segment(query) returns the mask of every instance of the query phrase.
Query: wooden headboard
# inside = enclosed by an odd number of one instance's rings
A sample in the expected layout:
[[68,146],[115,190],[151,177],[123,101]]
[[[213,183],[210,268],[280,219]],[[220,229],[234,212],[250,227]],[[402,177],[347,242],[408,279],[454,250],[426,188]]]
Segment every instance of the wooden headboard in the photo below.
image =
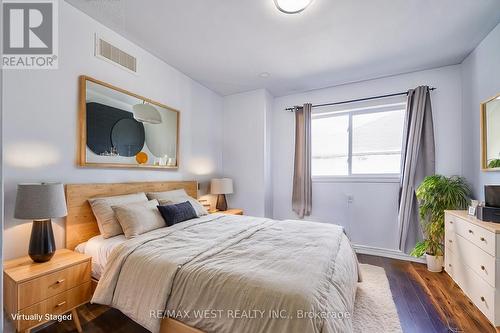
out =
[[66,197],[68,213],[66,220],[66,248],[73,250],[79,244],[86,241],[94,236],[99,235],[99,231],[95,217],[88,202],[90,198],[111,196],[135,193],[140,192],[158,192],[179,189],[185,189],[188,195],[197,198],[197,192],[198,185],[196,181],[177,181],[167,182],[164,181],[160,182],[143,182],[121,183],[76,184],[66,184]]

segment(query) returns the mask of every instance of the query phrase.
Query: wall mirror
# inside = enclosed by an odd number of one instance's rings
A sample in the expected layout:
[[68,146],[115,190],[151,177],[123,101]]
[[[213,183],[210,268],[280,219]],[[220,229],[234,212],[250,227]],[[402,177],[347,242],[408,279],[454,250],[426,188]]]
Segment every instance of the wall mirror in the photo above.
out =
[[86,76],[80,76],[80,165],[96,167],[121,167],[178,169],[179,111],[151,100]]
[[481,106],[481,127],[482,149],[482,169],[485,171],[500,171],[500,94],[480,104]]

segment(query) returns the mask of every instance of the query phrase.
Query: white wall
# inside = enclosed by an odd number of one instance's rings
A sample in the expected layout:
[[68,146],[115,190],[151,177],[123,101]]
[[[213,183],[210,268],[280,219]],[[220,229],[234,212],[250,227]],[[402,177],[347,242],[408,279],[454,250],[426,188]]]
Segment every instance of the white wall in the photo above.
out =
[[270,150],[270,130],[268,125],[271,119],[269,114],[272,103],[272,98],[266,90],[262,89],[244,93],[236,94],[224,97],[223,110],[223,176],[232,178],[234,182],[234,194],[228,195],[228,207],[243,208],[246,215],[265,216],[271,214],[272,204],[270,177],[271,173],[269,156]]
[[[60,0],[59,14],[60,28],[59,70],[20,70],[4,71],[4,125],[5,169],[5,208],[4,255],[6,259],[26,254],[30,235],[31,223],[13,219],[13,212],[17,182],[59,181],[64,183],[79,182],[120,182],[124,181],[194,179],[205,181],[221,171],[222,155],[221,148],[222,98],[152,55],[130,43],[65,2]],[[78,75],[88,75],[181,110],[180,127],[180,166],[179,171],[77,168],[76,164],[77,132]],[[109,36],[138,58],[139,75],[134,75],[93,56],[94,32]],[[64,222],[58,219],[54,224],[57,247],[64,247]]]
[[483,172],[480,168],[480,103],[500,93],[500,23],[478,46],[462,63],[463,101],[463,164],[464,174],[473,185],[474,195],[481,200],[485,199],[483,187],[486,184],[500,184],[500,172]]
[[[462,174],[461,109],[461,87],[460,66],[449,66],[440,68],[355,83],[286,96],[275,99],[272,122],[272,169],[274,201],[274,217],[279,219],[288,218],[296,218],[291,209],[291,200],[293,169],[294,141],[294,114],[284,111],[285,107],[311,102],[315,104],[339,101],[404,91],[420,85],[428,85],[438,88],[432,93],[432,102],[436,141],[436,172],[446,175]],[[397,249],[397,207],[399,186],[397,182],[318,182],[313,182],[313,205],[312,216],[308,219],[343,225],[351,237],[354,244],[389,249]],[[352,203],[348,203],[347,196],[352,196]]]
[[266,217],[273,217],[273,194],[272,171],[272,162],[271,158],[272,154],[272,112],[274,104],[274,98],[266,89],[265,96],[265,127],[264,132],[265,138],[264,143],[265,147],[264,158],[265,158],[264,165],[264,172],[265,194],[264,198],[265,212]]

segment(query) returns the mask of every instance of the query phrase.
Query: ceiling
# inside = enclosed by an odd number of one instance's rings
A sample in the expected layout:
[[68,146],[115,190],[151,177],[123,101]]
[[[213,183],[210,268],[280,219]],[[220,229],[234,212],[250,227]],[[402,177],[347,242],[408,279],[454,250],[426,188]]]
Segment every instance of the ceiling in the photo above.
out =
[[[65,0],[79,9],[212,90],[225,95],[266,87],[274,96],[278,96],[361,80],[447,65],[460,63],[500,21],[500,0],[314,0],[308,9],[299,14],[290,15],[278,12],[272,0],[120,0]],[[259,77],[263,71],[270,74],[268,78]]]

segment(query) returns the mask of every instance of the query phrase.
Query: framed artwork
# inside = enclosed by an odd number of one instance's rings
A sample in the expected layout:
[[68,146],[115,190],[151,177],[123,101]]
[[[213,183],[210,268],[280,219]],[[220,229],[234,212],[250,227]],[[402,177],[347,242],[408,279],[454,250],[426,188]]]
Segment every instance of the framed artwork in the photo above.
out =
[[80,76],[80,91],[79,120],[80,124],[79,165],[89,167],[117,167],[140,168],[178,169],[179,123],[180,112],[172,108],[125,90],[86,76]]

